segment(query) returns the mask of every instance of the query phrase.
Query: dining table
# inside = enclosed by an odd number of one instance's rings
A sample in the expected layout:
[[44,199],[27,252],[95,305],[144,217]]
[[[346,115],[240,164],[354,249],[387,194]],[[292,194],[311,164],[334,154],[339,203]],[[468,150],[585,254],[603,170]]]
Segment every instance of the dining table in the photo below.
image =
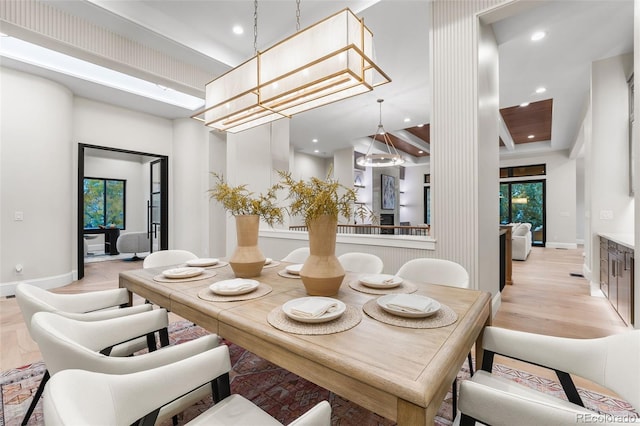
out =
[[[241,296],[219,296],[209,289],[214,284],[236,278],[228,263],[221,261],[196,276],[183,279],[167,279],[162,273],[170,267],[141,269],[119,272],[119,286],[130,290],[130,302],[134,294],[162,307],[245,349],[400,425],[420,426],[433,424],[436,414],[467,356],[475,343],[477,365],[481,364],[483,328],[491,323],[491,295],[483,291],[405,281],[399,287],[387,289],[365,288],[360,284],[364,274],[347,272],[338,293],[331,297],[343,303],[347,310],[342,316],[326,323],[308,323],[296,321],[283,314],[283,305],[290,301],[308,296],[300,278],[286,272],[287,262],[275,261],[264,267],[260,275],[253,278],[259,285],[256,290]],[[446,314],[444,322],[427,318],[411,318],[397,317],[379,309],[376,299],[392,293],[410,293],[431,298],[443,305],[438,314]]]

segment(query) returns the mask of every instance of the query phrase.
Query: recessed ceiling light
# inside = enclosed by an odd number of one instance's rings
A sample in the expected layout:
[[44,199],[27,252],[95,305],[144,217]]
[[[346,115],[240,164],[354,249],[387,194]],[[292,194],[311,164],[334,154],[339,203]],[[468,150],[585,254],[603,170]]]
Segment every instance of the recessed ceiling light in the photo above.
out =
[[546,36],[546,33],[543,31],[539,31],[532,34],[531,39],[533,41],[538,41],[542,39]]
[[314,143],[317,143],[318,141],[318,139],[314,139],[316,138],[312,139],[313,144]]
[[314,149],[314,153],[319,153],[320,152],[317,148],[315,151]]
[[244,29],[239,25],[235,25],[232,29],[233,33],[237,35],[240,35],[244,33]]
[[546,92],[546,88],[544,87],[540,87],[536,89],[536,93],[538,93],[538,94]]
[[424,125],[425,124],[420,124],[418,125],[416,126],[420,128],[423,127]]
[[528,135],[529,140],[530,139],[533,139],[534,137],[534,135]]
[[409,118],[405,118],[404,120],[405,124],[406,122],[410,122],[412,120]]
[[524,102],[520,104],[520,107],[525,107],[529,105],[531,103],[527,102]]
[[418,151],[419,154],[423,154],[425,152],[421,150]]

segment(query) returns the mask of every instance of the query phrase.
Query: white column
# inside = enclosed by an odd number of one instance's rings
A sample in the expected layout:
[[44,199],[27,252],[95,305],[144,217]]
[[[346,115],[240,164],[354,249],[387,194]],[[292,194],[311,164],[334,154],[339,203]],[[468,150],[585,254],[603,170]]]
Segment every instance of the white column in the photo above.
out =
[[431,129],[431,169],[433,209],[432,214],[432,234],[437,240],[437,257],[455,261],[463,265],[470,274],[472,287],[497,294],[499,286],[498,152],[498,118],[497,47],[490,28],[481,28],[477,13],[499,3],[495,0],[465,1],[436,0],[432,4],[431,61],[432,112]]

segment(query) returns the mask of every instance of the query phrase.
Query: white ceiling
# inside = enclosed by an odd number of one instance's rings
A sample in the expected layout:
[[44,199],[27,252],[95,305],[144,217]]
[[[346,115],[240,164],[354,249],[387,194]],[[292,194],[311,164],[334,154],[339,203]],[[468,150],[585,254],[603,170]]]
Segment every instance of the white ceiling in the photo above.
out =
[[[500,51],[500,108],[514,106],[522,102],[554,98],[552,141],[518,145],[515,153],[542,149],[569,150],[575,141],[588,99],[591,62],[633,51],[633,0],[616,0],[532,1],[525,11],[493,24]],[[376,62],[393,80],[372,92],[297,115],[291,119],[291,140],[296,149],[308,153],[318,148],[321,155],[330,156],[333,150],[364,143],[361,138],[374,133],[379,119],[378,98],[385,99],[382,114],[385,129],[390,132],[430,121],[429,56],[429,5],[427,1],[375,0],[361,1],[301,0],[300,27],[303,28],[348,6],[362,18],[374,34]],[[213,78],[254,55],[253,2],[245,0],[151,0],[114,1],[110,0],[83,0],[61,1],[49,0],[49,4],[207,70]],[[188,117],[192,112],[46,71],[3,58],[2,65],[40,74],[62,82],[78,95],[169,118]],[[258,4],[258,49],[262,50],[296,31],[296,1],[262,0]],[[548,36],[537,44],[530,41],[531,32],[545,30]],[[240,37],[232,33],[233,25],[241,25],[245,31]],[[548,89],[543,95],[535,95],[535,87],[544,86]]]

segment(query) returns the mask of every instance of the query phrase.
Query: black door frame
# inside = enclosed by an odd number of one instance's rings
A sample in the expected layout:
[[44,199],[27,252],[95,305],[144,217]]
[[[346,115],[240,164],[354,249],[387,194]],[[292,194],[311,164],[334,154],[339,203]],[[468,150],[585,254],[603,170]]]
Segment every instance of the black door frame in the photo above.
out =
[[500,181],[499,184],[502,185],[503,184],[508,185],[508,191],[509,195],[508,200],[508,206],[509,222],[513,221],[512,215],[511,190],[511,185],[516,184],[538,183],[542,183],[542,203],[543,207],[542,212],[543,223],[542,236],[542,243],[535,244],[532,233],[532,246],[546,247],[546,232],[547,228],[546,217],[546,179],[528,179],[526,180],[508,180]]
[[161,161],[161,189],[162,193],[161,218],[161,230],[160,249],[164,250],[168,248],[168,221],[169,217],[168,200],[168,156],[162,155],[95,145],[79,143],[78,148],[77,198],[77,216],[76,220],[77,228],[77,269],[78,279],[84,278],[84,165],[85,151],[87,148],[103,150],[143,156],[155,157]]

